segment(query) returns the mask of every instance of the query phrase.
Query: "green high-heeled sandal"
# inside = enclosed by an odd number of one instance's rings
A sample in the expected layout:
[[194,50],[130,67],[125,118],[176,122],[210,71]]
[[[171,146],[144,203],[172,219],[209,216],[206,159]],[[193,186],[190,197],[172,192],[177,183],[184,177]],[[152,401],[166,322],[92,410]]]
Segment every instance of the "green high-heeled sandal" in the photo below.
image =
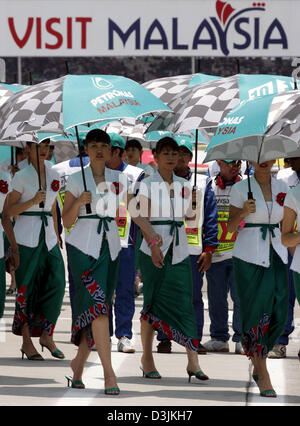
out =
[[31,361],[44,361],[44,358],[38,353],[36,353],[32,355],[27,355],[25,351],[21,348],[20,350],[22,354],[22,360],[24,359],[24,355],[26,355],[27,359]]
[[47,345],[41,344],[42,353],[44,351],[44,347],[47,348],[53,357],[59,359],[65,359],[65,354],[64,356],[63,352],[58,349],[54,350],[56,351],[51,352],[50,348]]
[[260,392],[260,396],[265,397],[276,398],[277,396],[276,392],[272,389],[270,389]]
[[161,379],[162,376],[158,373],[160,372],[154,371],[150,371],[152,372],[145,373],[143,366],[140,366],[141,371],[142,369],[143,378],[154,379]]
[[199,380],[200,380],[204,381],[209,379],[210,378],[206,375],[200,370],[195,373],[192,371],[188,371],[187,369],[187,373],[189,377],[188,383],[189,382],[190,384],[191,380],[191,377],[194,376]]
[[[83,382],[78,380],[79,381],[73,381],[73,378],[70,376],[65,376],[65,377],[67,380],[67,386],[76,389],[85,389],[85,386]],[[71,383],[71,387],[70,385]]]
[[258,374],[253,374],[252,377],[253,379],[256,383],[257,385],[259,377]]
[[120,389],[117,387],[114,387],[110,388],[106,388],[104,391],[105,395],[113,395],[111,396],[119,395],[120,393]]

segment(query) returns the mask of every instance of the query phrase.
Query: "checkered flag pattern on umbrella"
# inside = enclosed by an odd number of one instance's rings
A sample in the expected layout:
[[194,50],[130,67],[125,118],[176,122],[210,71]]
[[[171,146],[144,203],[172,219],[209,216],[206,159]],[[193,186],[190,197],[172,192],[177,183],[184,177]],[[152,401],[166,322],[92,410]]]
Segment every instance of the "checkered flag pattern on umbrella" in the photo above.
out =
[[168,105],[177,95],[187,88],[213,80],[221,78],[216,76],[199,73],[195,73],[197,74],[182,75],[166,77],[156,79],[143,83],[143,86],[153,94],[158,97],[161,101]]
[[[268,120],[267,124],[268,128],[265,135],[269,136],[274,135],[279,132],[284,137],[289,138],[293,140],[300,146],[300,90],[296,91],[278,94],[274,98],[269,111]],[[300,154],[300,148],[298,154]]]
[[62,87],[66,76],[57,79],[31,86],[15,94],[7,100],[0,112],[0,120],[1,124],[0,135],[0,140],[6,140],[12,138],[16,138],[23,133],[30,133],[36,131],[47,132],[62,133],[63,129],[62,112]]
[[164,103],[141,85],[134,81],[125,77],[109,75],[68,75],[32,86],[13,96],[6,102],[0,112],[0,140],[6,140],[10,138],[17,138],[21,135],[35,132],[60,133],[73,127],[83,124],[115,119],[128,118],[137,119],[145,115],[157,114],[163,111],[172,111]]
[[293,79],[289,77],[272,75],[256,75],[238,74],[233,76],[191,86],[191,85],[176,95],[168,105],[175,113],[173,117],[163,114],[154,121],[147,131],[158,130],[167,130],[177,133],[185,133],[191,130],[213,128],[218,126],[229,112],[234,108],[242,101],[270,95],[285,91],[292,90],[294,86]]
[[142,85],[153,94],[162,100],[165,104],[169,104],[169,103],[174,97],[176,95],[183,91],[186,87],[187,88],[194,74],[190,74],[188,75],[183,75],[167,77],[156,79],[143,83]]
[[147,131],[162,130],[168,130],[177,133],[185,133],[192,130],[210,127],[216,127],[231,109],[238,105],[240,101],[239,94],[239,88],[238,75],[230,77],[214,80],[194,86],[185,89],[176,95],[168,105],[175,113],[173,118],[165,114],[155,119]]
[[77,156],[78,154],[78,148],[76,143],[75,142],[71,142],[67,143],[64,141],[56,140],[54,146],[54,152],[53,152],[55,159],[56,163],[58,163],[69,160],[69,159]]
[[232,133],[223,131],[227,125],[221,124],[216,130],[216,134],[211,140],[207,148],[206,162],[219,159],[246,160],[258,163],[279,158],[300,157],[300,90],[296,90],[262,98],[255,100],[251,100],[243,103],[226,117],[227,121],[235,124],[231,124]]
[[19,85],[17,84],[0,84],[0,107],[2,107],[7,100],[15,93],[26,88],[26,86]]

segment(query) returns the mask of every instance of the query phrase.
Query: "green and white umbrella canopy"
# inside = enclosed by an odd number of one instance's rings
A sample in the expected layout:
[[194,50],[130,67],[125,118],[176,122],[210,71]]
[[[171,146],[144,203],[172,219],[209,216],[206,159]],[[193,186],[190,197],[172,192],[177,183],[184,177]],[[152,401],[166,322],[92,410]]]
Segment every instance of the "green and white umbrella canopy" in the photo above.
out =
[[137,119],[148,114],[155,114],[171,110],[159,99],[142,86],[134,81],[121,76],[99,75],[67,75],[62,77],[31,86],[12,96],[5,103],[0,112],[0,140],[6,140],[10,138],[17,138],[22,134],[36,131],[61,133],[75,126],[86,123],[90,123],[109,119],[132,118]]
[[7,100],[13,95],[18,92],[29,86],[27,86],[16,84],[11,84],[1,83],[0,86],[0,107],[2,107]]
[[280,93],[274,96],[268,96],[257,99],[244,102],[227,115],[217,128],[215,133],[206,149],[207,151],[205,162],[221,159],[244,160],[252,161],[258,163],[284,157],[293,157],[300,156],[300,90]]
[[184,75],[179,75],[160,78],[151,80],[144,83],[142,85],[153,94],[159,98],[163,102],[168,105],[171,102],[175,95],[177,95],[185,89],[192,86],[203,83],[220,78],[221,77],[200,73]]
[[174,113],[173,117],[164,113],[155,119],[149,127],[148,131],[159,130],[167,130],[177,133],[185,133],[192,130],[217,127],[231,110],[237,106],[241,101],[271,95],[285,91],[293,90],[294,86],[294,82],[293,78],[273,75],[256,75],[238,74],[233,76],[214,80],[186,88],[176,95],[168,105]]

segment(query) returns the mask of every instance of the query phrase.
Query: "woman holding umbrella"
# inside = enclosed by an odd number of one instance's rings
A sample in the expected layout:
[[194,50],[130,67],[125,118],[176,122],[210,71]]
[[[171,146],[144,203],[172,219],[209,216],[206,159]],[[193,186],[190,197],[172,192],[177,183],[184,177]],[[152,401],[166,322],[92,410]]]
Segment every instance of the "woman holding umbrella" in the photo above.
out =
[[[126,175],[118,171],[107,168],[105,164],[111,157],[110,137],[107,133],[99,129],[93,129],[87,135],[85,141],[85,149],[90,158],[90,165],[84,167],[87,191],[84,190],[81,171],[74,173],[68,178],[63,214],[64,226],[68,228],[74,224],[74,229],[66,236],[68,259],[75,286],[74,313],[72,332],[72,342],[79,347],[76,357],[71,361],[71,368],[73,372],[73,377],[67,377],[68,383],[71,383],[73,388],[85,388],[82,378],[84,367],[90,353],[91,348],[95,344],[103,367],[105,386],[105,395],[116,395],[120,393],[111,361],[111,356],[108,311],[118,275],[118,264],[121,247],[117,224],[114,219],[117,215],[117,209],[119,205],[126,198],[129,186]],[[160,238],[153,230],[146,219],[137,216],[133,213],[132,218],[154,244],[161,244]],[[90,204],[92,213],[86,215],[85,204]],[[129,202],[128,208],[131,213]]]
[[[16,271],[17,292],[15,313],[13,324],[13,333],[22,336],[23,342],[21,349],[23,359],[25,354],[30,361],[42,361],[43,359],[34,346],[31,337],[39,337],[42,348],[46,347],[54,358],[64,359],[64,355],[56,346],[53,340],[53,333],[60,312],[64,294],[65,284],[65,276],[64,265],[59,246],[59,236],[57,228],[56,207],[56,199],[59,188],[59,181],[56,173],[44,163],[48,155],[50,139],[48,139],[38,145],[34,143],[27,143],[30,164],[21,171],[16,173],[11,183],[12,190],[8,195],[4,209],[2,223],[12,248],[13,254],[15,258],[19,256],[20,264]],[[10,217],[15,217],[16,221],[13,230]],[[44,209],[39,206],[40,202],[44,202]],[[41,185],[39,190],[39,180]]]
[[244,180],[234,185],[231,194],[228,227],[229,233],[239,231],[233,252],[233,262],[237,295],[239,300],[242,335],[242,343],[247,356],[251,358],[254,366],[253,377],[259,387],[261,397],[277,397],[276,393],[272,386],[267,367],[266,358],[284,329],[287,317],[288,298],[287,250],[281,243],[281,237],[280,224],[283,218],[283,209],[284,199],[288,188],[284,182],[271,177],[271,169],[275,160],[259,164],[251,163],[255,169],[254,176],[250,177],[253,199],[248,199],[248,181]]
[[140,248],[140,265],[144,286],[144,307],[141,313],[141,334],[143,349],[141,367],[144,377],[150,379],[160,379],[161,377],[155,366],[152,351],[152,346],[155,329],[167,335],[168,339],[173,340],[186,348],[188,360],[187,367],[187,372],[190,382],[192,375],[201,380],[209,379],[200,368],[198,360],[198,344],[196,322],[193,305],[192,290],[193,292],[192,274],[187,239],[184,224],[185,217],[193,218],[195,214],[191,208],[192,202],[192,188],[188,181],[175,175],[173,171],[177,164],[179,152],[179,147],[176,141],[168,136],[158,141],[156,146],[155,159],[158,165],[158,170],[149,177],[141,182],[139,197],[142,211],[148,216],[155,230],[163,236],[163,244],[161,249],[144,239]]

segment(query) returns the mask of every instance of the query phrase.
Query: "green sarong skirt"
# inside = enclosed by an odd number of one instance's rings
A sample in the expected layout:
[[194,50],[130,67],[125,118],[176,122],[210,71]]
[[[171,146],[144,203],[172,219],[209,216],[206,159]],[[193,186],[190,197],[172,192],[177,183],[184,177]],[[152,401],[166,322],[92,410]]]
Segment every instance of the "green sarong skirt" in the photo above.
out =
[[197,332],[196,323],[193,305],[193,288],[191,267],[189,255],[185,260],[178,264],[172,265],[172,248],[171,246],[164,259],[164,266],[160,269],[153,265],[151,257],[140,251],[139,260],[143,283],[144,304],[141,313],[141,320],[147,320],[155,330],[160,331],[167,335],[169,339],[176,342],[190,350],[197,351],[199,342],[197,338]]
[[53,335],[54,329],[58,318],[60,314],[65,290],[65,271],[63,259],[58,244],[49,252],[45,240],[45,232],[43,226],[40,233],[39,244],[35,248],[19,245],[20,264],[15,274],[17,287],[16,305],[13,326],[13,333],[17,335],[22,335],[22,325],[28,325],[30,330],[31,337],[39,337],[44,330],[49,336]]
[[4,257],[0,259],[0,318],[2,318],[4,313],[5,302],[6,296],[6,287],[5,262]]
[[242,342],[245,352],[248,357],[252,357],[256,354],[258,357],[265,358],[283,332],[287,320],[288,308],[288,276],[287,265],[284,264],[271,245],[270,250],[270,266],[267,268],[243,261],[237,258],[233,257],[233,263],[235,280],[236,292],[239,301],[240,311],[240,317],[242,333]]
[[73,320],[71,342],[78,346],[80,345],[82,331],[85,330],[88,346],[92,349],[94,342],[91,326],[93,320],[102,315],[108,314],[109,308],[116,285],[118,276],[119,256],[113,262],[111,259],[107,240],[104,240],[102,246],[99,258],[97,259],[85,254],[75,247],[69,244],[67,246],[68,261],[74,282],[75,290]]

